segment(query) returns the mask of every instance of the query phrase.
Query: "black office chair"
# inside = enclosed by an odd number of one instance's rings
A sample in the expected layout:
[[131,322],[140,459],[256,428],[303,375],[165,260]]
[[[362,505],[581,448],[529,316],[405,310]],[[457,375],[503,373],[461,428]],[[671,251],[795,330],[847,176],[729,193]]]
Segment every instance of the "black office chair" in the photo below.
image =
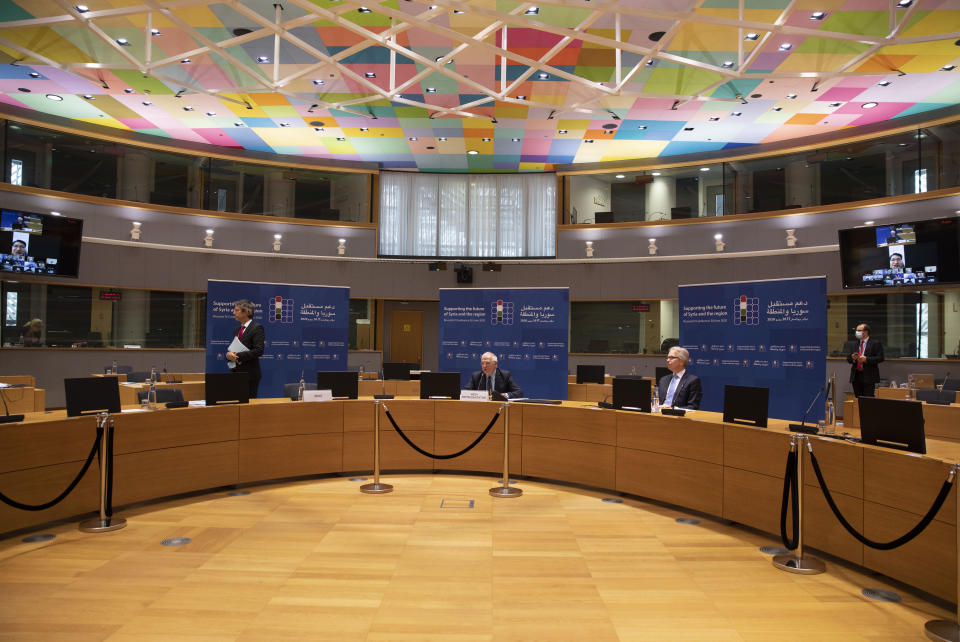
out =
[[[288,383],[284,384],[284,396],[289,398],[293,401],[297,401],[299,382],[294,383]],[[304,390],[317,390],[317,386],[316,383],[305,383]]]
[[142,383],[147,381],[150,376],[150,372],[144,371],[132,371],[127,373],[127,383]]
[[[156,403],[180,402],[184,401],[183,395],[181,389],[177,388],[156,388]],[[138,402],[141,403],[148,398],[149,390],[141,390],[137,392]]]

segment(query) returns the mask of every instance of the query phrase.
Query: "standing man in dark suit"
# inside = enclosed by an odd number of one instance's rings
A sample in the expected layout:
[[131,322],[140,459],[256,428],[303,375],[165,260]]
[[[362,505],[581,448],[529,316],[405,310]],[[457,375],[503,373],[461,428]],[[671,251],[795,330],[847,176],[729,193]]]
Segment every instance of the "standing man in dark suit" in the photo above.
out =
[[263,354],[265,345],[265,334],[263,326],[253,320],[255,305],[249,300],[243,299],[235,302],[234,317],[241,325],[235,330],[234,335],[248,350],[226,353],[226,358],[236,364],[234,372],[249,372],[249,382],[250,398],[256,398],[261,375],[259,357]]
[[523,396],[523,391],[512,378],[509,371],[498,369],[498,357],[491,352],[485,352],[481,357],[481,370],[472,374],[469,389],[495,391],[502,394],[507,398],[517,398]]
[[658,383],[657,393],[661,406],[690,410],[695,410],[699,409],[703,393],[700,379],[696,376],[685,371],[689,360],[689,352],[684,348],[675,346],[670,348],[667,358],[667,367],[671,373],[662,377]]
[[870,337],[870,328],[868,324],[862,323],[856,327],[856,341],[847,344],[847,361],[852,364],[850,379],[856,397],[864,396],[873,397],[875,385],[880,379],[878,364],[884,361],[884,354],[881,342]]

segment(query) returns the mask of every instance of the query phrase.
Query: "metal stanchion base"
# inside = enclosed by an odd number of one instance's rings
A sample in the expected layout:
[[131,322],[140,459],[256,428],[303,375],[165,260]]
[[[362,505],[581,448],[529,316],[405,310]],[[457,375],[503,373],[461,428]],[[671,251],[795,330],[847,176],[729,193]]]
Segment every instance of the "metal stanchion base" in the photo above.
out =
[[819,574],[825,572],[825,564],[820,560],[811,556],[796,557],[792,554],[775,556],[772,561],[774,566],[781,570],[793,573],[802,574]]
[[360,491],[369,494],[385,494],[393,491],[393,485],[384,483],[368,483],[360,486]]
[[79,524],[79,530],[83,532],[94,532],[92,533],[107,532],[121,529],[126,526],[126,519],[121,517],[101,518],[97,517],[84,521]]
[[956,622],[945,620],[932,620],[925,623],[924,630],[927,637],[932,640],[947,642],[960,642],[960,626]]
[[511,487],[508,485],[494,487],[489,489],[489,494],[494,497],[517,497],[521,496],[523,492],[521,488]]

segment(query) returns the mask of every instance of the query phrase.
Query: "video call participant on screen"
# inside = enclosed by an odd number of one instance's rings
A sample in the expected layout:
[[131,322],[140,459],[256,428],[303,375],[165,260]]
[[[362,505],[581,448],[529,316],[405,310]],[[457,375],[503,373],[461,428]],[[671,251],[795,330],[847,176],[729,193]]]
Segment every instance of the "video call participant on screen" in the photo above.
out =
[[517,398],[523,396],[523,391],[512,378],[510,372],[497,368],[498,360],[496,355],[490,352],[486,352],[481,357],[481,370],[472,374],[469,389],[495,391],[502,394],[508,398]]
[[890,269],[902,272],[904,268],[903,256],[899,253],[891,253],[889,257],[889,265]]
[[699,409],[703,393],[701,381],[698,377],[685,371],[689,360],[689,352],[681,347],[675,346],[670,348],[666,359],[667,367],[671,373],[662,377],[658,382],[657,391],[659,401],[662,406],[684,409],[695,410]]
[[236,364],[235,372],[249,372],[249,384],[250,398],[256,398],[261,375],[259,357],[263,354],[265,345],[265,334],[263,326],[253,320],[255,306],[251,301],[244,299],[235,302],[234,317],[241,325],[234,331],[234,335],[248,350],[226,353],[226,358]]
[[873,397],[875,384],[879,381],[880,377],[878,364],[884,361],[884,354],[882,345],[878,340],[870,338],[870,326],[864,323],[856,327],[856,341],[849,342],[845,351],[848,355],[846,360],[852,364],[850,379],[855,396]]
[[12,242],[11,253],[12,255],[21,257],[25,257],[27,253],[27,246],[26,242],[21,239],[16,239]]

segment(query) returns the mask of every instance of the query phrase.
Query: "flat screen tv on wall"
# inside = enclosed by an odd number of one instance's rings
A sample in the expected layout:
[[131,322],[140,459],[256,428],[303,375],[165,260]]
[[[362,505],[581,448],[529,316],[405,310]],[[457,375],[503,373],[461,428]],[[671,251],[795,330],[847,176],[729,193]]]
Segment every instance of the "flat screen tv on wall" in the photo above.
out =
[[839,245],[844,288],[927,287],[931,285],[960,283],[960,216],[928,220],[859,227],[839,231]]
[[0,209],[0,272],[11,273],[74,277],[78,275],[83,223],[82,219],[5,209]]

